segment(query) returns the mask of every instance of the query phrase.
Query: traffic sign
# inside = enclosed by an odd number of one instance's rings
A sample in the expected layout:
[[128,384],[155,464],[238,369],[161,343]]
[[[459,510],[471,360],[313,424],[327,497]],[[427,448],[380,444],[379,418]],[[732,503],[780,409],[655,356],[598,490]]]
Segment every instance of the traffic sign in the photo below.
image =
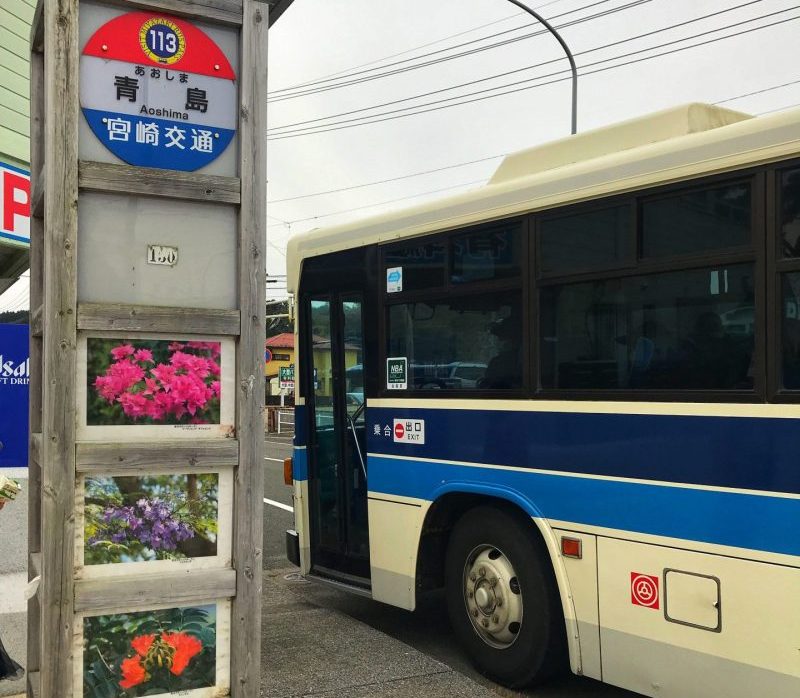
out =
[[94,134],[115,156],[132,165],[187,171],[199,169],[216,159],[229,145],[236,131],[237,117],[236,77],[233,68],[220,47],[203,31],[190,22],[178,18],[145,12],[130,12],[112,19],[97,30],[84,47],[80,62],[80,101],[83,113]]
[[294,366],[279,367],[279,387],[281,388],[294,389]]
[[265,363],[269,363],[273,358],[272,351],[267,348],[265,348],[264,357]]

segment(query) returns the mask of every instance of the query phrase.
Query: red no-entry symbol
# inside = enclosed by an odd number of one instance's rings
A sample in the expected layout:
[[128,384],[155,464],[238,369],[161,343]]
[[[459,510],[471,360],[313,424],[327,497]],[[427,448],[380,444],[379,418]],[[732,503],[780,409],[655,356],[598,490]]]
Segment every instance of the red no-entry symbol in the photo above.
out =
[[643,606],[654,609],[659,609],[660,605],[659,600],[659,581],[658,577],[643,574],[635,572],[630,572],[631,584],[631,602],[635,605]]
[[404,427],[402,423],[397,423],[394,429],[395,437],[399,440],[403,438],[405,432]]

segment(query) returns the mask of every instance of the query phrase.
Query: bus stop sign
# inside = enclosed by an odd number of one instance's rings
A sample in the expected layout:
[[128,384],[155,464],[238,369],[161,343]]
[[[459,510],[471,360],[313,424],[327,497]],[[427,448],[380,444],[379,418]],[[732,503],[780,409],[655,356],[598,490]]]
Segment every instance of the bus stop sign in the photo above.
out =
[[191,23],[178,18],[145,12],[130,12],[112,19],[97,30],[84,47],[80,61],[80,101],[83,113],[95,136],[115,155],[131,165],[186,171],[196,170],[215,160],[229,145],[236,131],[237,93],[234,70],[220,47],[203,31]]

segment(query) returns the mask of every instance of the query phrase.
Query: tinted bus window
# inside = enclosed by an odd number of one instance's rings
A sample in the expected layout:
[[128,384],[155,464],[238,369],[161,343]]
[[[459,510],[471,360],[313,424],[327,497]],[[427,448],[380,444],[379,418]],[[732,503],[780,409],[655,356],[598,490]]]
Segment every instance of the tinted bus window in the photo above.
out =
[[518,291],[395,305],[389,308],[388,356],[408,358],[408,389],[509,389],[522,387],[522,324],[521,297]]
[[695,190],[656,200],[647,201],[641,204],[642,224],[642,257],[652,257],[684,254],[747,245],[751,240],[751,193],[749,184],[738,184]]
[[781,256],[788,258],[800,257],[800,168],[782,172],[781,188]]
[[627,205],[613,207],[543,219],[539,227],[539,251],[541,272],[565,272],[616,266],[631,256],[632,232],[631,207]]
[[387,251],[385,257],[385,267],[389,269],[398,267],[402,269],[402,291],[412,291],[424,289],[436,288],[444,285],[445,279],[445,243],[431,243],[391,249]]
[[781,310],[782,356],[782,365],[783,387],[787,389],[800,389],[800,272],[786,274],[782,275],[782,306]]
[[544,388],[583,389],[753,389],[754,324],[754,273],[752,263],[720,268],[712,268],[545,287],[541,291],[541,381]]
[[451,280],[453,284],[477,281],[516,277],[520,275],[521,261],[521,234],[519,224],[510,226],[499,227],[454,237],[452,241],[452,263]]

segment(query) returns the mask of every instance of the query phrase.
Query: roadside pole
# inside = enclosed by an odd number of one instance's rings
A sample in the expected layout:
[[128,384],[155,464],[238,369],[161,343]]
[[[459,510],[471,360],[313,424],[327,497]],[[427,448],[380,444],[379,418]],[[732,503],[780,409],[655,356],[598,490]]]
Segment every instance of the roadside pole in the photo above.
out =
[[31,31],[31,373],[30,384],[29,579],[40,581],[28,607],[28,697],[73,698],[116,696],[133,687],[149,695],[257,697],[260,687],[265,295],[267,42],[269,3],[263,0],[39,0]]

